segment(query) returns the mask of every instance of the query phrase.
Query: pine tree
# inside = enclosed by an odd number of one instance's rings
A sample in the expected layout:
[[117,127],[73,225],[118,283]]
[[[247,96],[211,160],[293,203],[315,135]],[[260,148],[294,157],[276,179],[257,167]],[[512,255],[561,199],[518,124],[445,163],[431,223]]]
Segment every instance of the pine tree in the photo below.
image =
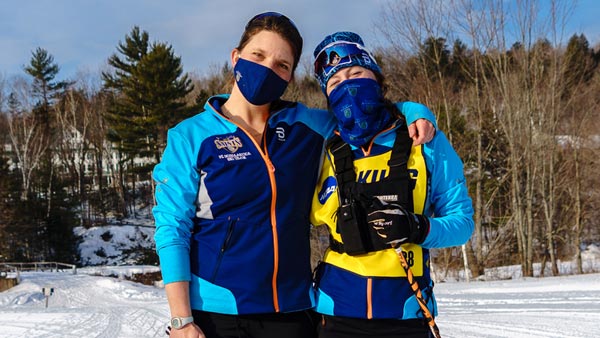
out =
[[593,50],[589,47],[589,43],[584,34],[579,35],[575,34],[569,40],[565,55],[565,60],[564,77],[566,85],[567,96],[570,91],[577,90],[582,85],[588,83],[592,79],[596,65]]
[[134,74],[138,79],[137,90],[145,95],[139,96],[139,103],[144,111],[140,123],[146,131],[151,131],[151,139],[154,143],[154,147],[150,148],[156,160],[160,160],[160,149],[164,148],[166,140],[166,132],[170,126],[187,116],[186,103],[182,100],[193,88],[191,81],[185,74],[182,78],[182,67],[180,58],[174,56],[171,46],[161,43],[152,44],[152,49],[140,62]]
[[112,140],[120,142],[120,150],[130,157],[139,156],[153,157],[159,162],[161,151],[164,147],[168,128],[190,114],[190,108],[186,106],[184,99],[193,89],[193,85],[187,74],[182,75],[183,71],[180,57],[175,56],[172,47],[164,43],[149,43],[149,36],[147,32],[141,31],[136,25],[123,43],[119,43],[118,50],[123,56],[113,55],[109,58],[109,64],[115,68],[114,73],[103,72],[105,88],[113,90],[116,95],[113,107],[110,112],[109,121],[112,130],[111,134]]
[[423,62],[426,68],[427,74],[432,80],[439,80],[438,72],[444,76],[450,63],[450,51],[448,50],[445,38],[438,37],[440,38],[428,37],[422,45],[419,55]]
[[38,47],[32,54],[29,65],[24,68],[25,72],[33,77],[33,84],[32,89],[36,100],[33,112],[34,122],[34,128],[39,129],[39,138],[38,142],[46,149],[43,155],[39,172],[40,181],[39,182],[41,186],[45,187],[46,196],[48,203],[47,215],[49,215],[51,206],[52,178],[54,171],[52,160],[55,153],[55,145],[51,144],[56,140],[55,134],[56,122],[53,109],[53,104],[63,90],[69,87],[69,83],[65,81],[54,81],[60,69],[58,65],[54,61],[54,57],[48,53],[45,49]]
[[36,108],[36,117],[45,125],[49,128],[51,123],[50,106],[52,102],[57,96],[60,91],[68,87],[69,83],[64,81],[54,82],[55,79],[60,69],[58,65],[54,62],[54,57],[48,53],[45,49],[39,47],[32,53],[32,57],[28,66],[24,67],[25,72],[33,77],[33,94],[37,97]]
[[[108,61],[115,70],[102,73],[105,88],[113,93],[113,102],[107,116],[109,127],[107,138],[114,143],[121,156],[119,174],[121,205],[121,213],[127,214],[126,206],[128,204],[125,181],[128,173],[145,175],[151,171],[153,164],[158,162],[165,145],[167,129],[190,114],[192,107],[187,107],[184,99],[193,89],[192,81],[183,72],[180,57],[175,56],[172,47],[164,43],[150,43],[148,33],[135,26],[123,42],[119,42],[117,49],[121,55],[113,54]],[[155,161],[144,167],[133,168],[133,159],[137,157],[145,157]],[[135,180],[136,175],[130,177]],[[135,187],[135,182],[130,186]]]
[[[36,101],[32,113],[32,121],[30,125],[36,138],[33,142],[38,144],[40,159],[38,167],[34,167],[31,188],[28,199],[18,206],[20,218],[18,223],[25,223],[34,228],[28,235],[18,239],[24,247],[20,254],[24,260],[52,260],[65,257],[76,257],[76,244],[72,230],[75,222],[69,221],[64,216],[60,222],[56,222],[56,214],[73,215],[73,205],[65,195],[63,177],[55,161],[57,157],[58,128],[55,107],[56,103],[65,90],[71,85],[68,81],[56,81],[60,68],[54,61],[54,57],[42,48],[37,48],[32,54],[29,65],[24,67],[25,72],[33,77],[32,86],[32,93]],[[24,116],[25,121],[30,117]]]
[[[137,99],[135,96],[142,95],[142,93],[137,93],[135,87],[135,80],[133,76],[138,63],[148,51],[149,45],[148,41],[149,37],[147,32],[140,32],[139,28],[136,26],[129,35],[125,37],[125,42],[119,44],[117,49],[124,57],[122,60],[118,55],[114,54],[108,60],[109,65],[115,68],[113,73],[103,71],[102,76],[104,83],[104,87],[114,93],[114,99],[106,117],[109,124],[109,131],[107,136],[110,141],[116,144],[116,148],[124,158],[123,162],[134,157],[137,153],[137,148],[138,139],[142,138],[143,134],[134,123],[136,117],[140,115],[138,106],[134,103]],[[134,96],[133,100],[130,96]]]

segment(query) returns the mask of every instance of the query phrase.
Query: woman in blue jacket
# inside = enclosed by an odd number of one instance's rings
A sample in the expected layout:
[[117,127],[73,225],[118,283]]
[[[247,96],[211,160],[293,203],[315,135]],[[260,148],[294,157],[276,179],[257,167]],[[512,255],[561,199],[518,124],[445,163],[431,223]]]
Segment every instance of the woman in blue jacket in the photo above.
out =
[[[309,228],[309,211],[321,161],[324,141],[333,131],[334,121],[328,112],[308,108],[299,103],[282,101],[280,97],[292,79],[302,51],[302,39],[296,27],[289,18],[278,13],[268,12],[257,15],[248,22],[239,44],[230,54],[235,80],[230,95],[219,95],[209,98],[201,113],[183,121],[169,131],[167,145],[161,161],[154,169],[153,176],[157,183],[155,195],[157,204],[153,211],[156,224],[155,239],[171,313],[171,337],[312,337],[314,329],[309,311],[314,305],[310,261]],[[433,122],[432,112],[422,107],[407,114],[407,119],[427,118]],[[425,138],[429,131],[421,130],[420,136]]]
[[419,109],[419,105],[411,102],[392,103],[385,99],[382,87],[384,78],[375,60],[365,48],[361,37],[351,32],[338,32],[326,37],[315,49],[315,75],[328,99],[329,109],[337,119],[336,134],[328,143],[326,156],[313,199],[311,222],[316,225],[324,224],[329,227],[330,245],[316,274],[317,304],[316,311],[322,314],[319,338],[402,337],[430,337],[427,323],[434,324],[436,309],[429,264],[429,249],[462,245],[470,238],[474,227],[472,205],[468,193],[461,161],[442,132],[438,131],[431,142],[423,145],[414,145],[407,133],[406,122],[399,112]]

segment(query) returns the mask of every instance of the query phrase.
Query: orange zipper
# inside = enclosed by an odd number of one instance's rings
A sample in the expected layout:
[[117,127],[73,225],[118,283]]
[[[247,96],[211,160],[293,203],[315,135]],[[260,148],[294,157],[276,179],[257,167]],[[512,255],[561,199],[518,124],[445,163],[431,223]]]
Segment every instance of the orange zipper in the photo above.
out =
[[266,130],[268,123],[268,119],[265,124],[265,129],[263,132],[263,144],[265,144],[264,150],[255,140],[247,130],[229,119],[227,120],[235,125],[246,134],[258,150],[265,163],[271,184],[272,197],[271,202],[271,219],[274,254],[274,268],[272,278],[273,302],[275,312],[280,312],[278,297],[277,281],[279,260],[278,251],[279,253],[276,215],[276,203],[277,193],[275,177],[274,173],[276,169],[270,159],[266,146]]
[[372,319],[373,317],[372,304],[372,278],[368,277],[367,280],[366,297],[367,295],[367,319]]

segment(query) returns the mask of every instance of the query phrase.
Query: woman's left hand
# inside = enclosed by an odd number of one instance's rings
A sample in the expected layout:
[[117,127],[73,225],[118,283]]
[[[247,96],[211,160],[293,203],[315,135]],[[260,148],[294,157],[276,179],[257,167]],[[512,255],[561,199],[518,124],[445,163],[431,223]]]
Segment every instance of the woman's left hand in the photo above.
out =
[[435,134],[436,130],[431,122],[425,119],[419,119],[414,122],[408,126],[408,130],[409,136],[413,141],[413,145],[418,145],[427,143],[432,140]]

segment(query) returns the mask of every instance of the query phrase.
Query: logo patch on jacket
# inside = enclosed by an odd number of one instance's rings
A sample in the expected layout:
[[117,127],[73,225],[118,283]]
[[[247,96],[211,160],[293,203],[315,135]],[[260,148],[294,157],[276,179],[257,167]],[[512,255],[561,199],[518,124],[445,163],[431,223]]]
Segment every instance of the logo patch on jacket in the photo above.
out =
[[251,156],[251,152],[248,151],[244,152],[237,152],[243,145],[239,137],[231,135],[229,137],[223,138],[216,137],[214,141],[215,145],[218,150],[225,149],[230,153],[220,154],[218,156],[219,159],[224,159],[228,161],[233,161],[244,160]]
[[286,139],[285,129],[282,127],[277,127],[275,132],[276,132],[277,137],[279,141],[284,142]]
[[325,203],[331,194],[335,191],[337,187],[337,183],[334,177],[330,176],[323,182],[321,189],[318,193],[318,199],[321,204],[325,204]]
[[238,149],[242,147],[243,145],[240,139],[236,136],[231,135],[226,138],[218,138],[220,137],[215,138],[214,142],[216,146],[217,149],[226,149],[231,153],[235,153]]

